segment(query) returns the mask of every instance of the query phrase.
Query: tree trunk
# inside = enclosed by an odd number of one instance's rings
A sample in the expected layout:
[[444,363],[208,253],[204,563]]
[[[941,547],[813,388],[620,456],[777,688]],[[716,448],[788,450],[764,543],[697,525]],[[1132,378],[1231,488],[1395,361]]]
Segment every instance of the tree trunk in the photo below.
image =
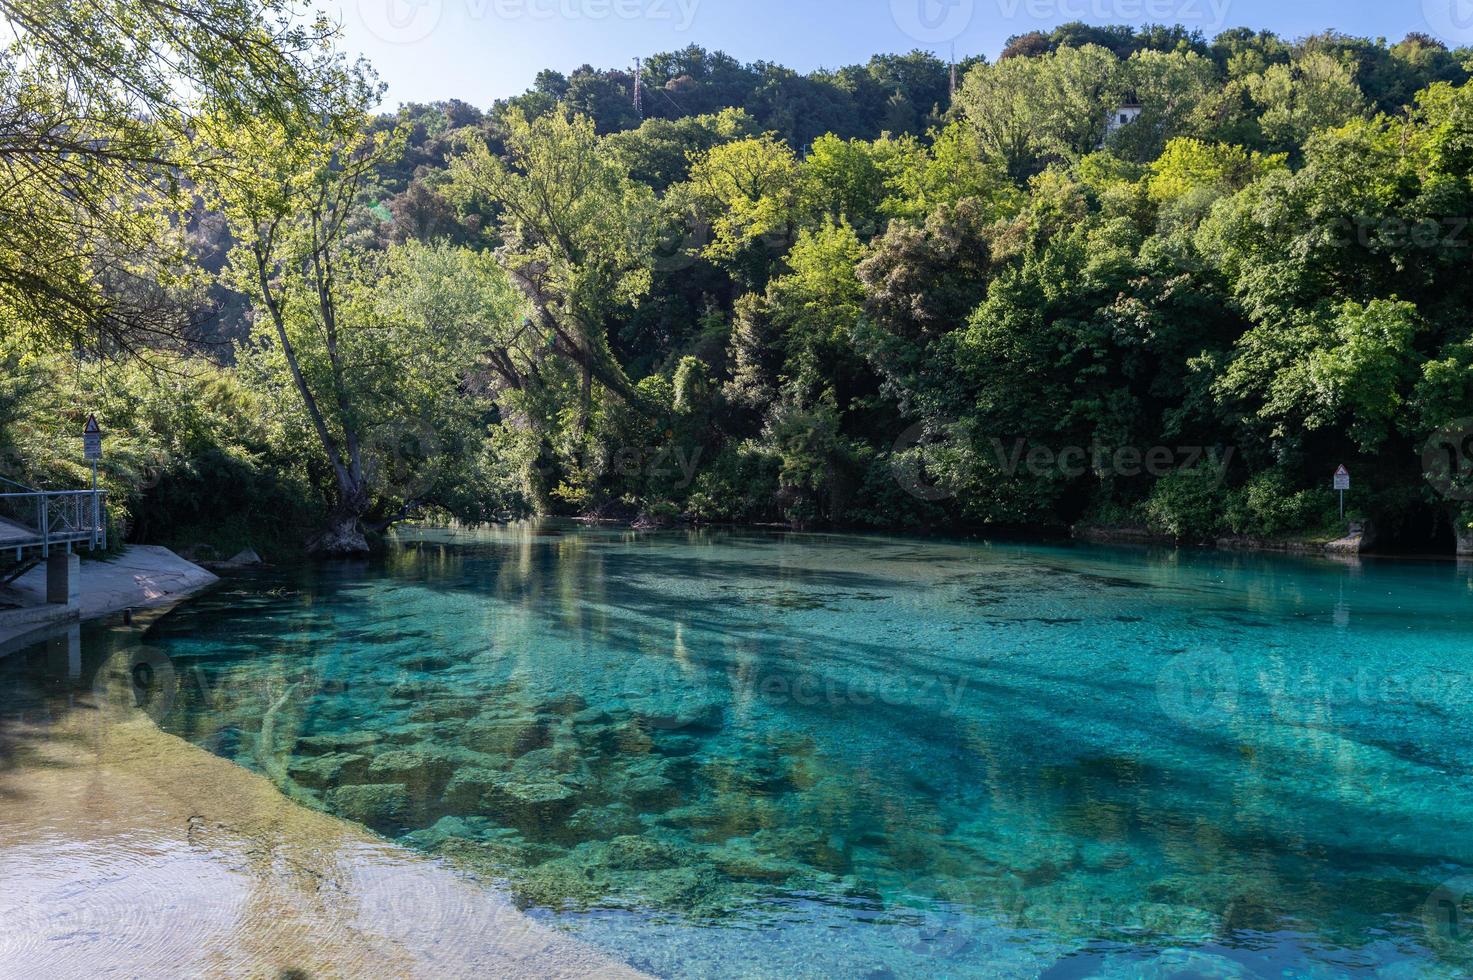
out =
[[314,557],[340,559],[366,556],[370,551],[360,515],[335,510],[329,517],[326,528],[308,540],[307,545],[308,554]]

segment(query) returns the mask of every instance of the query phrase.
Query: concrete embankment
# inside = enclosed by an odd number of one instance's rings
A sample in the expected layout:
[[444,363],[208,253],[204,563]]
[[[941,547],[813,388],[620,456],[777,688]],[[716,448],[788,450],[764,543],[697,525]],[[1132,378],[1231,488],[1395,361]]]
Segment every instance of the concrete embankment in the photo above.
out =
[[48,603],[46,567],[44,563],[21,577],[0,595],[6,603],[19,607],[0,609],[0,653],[39,629],[70,622],[100,618],[127,609],[144,609],[176,601],[219,581],[215,575],[162,547],[134,545],[112,559],[82,561],[76,566],[75,601],[68,603]]

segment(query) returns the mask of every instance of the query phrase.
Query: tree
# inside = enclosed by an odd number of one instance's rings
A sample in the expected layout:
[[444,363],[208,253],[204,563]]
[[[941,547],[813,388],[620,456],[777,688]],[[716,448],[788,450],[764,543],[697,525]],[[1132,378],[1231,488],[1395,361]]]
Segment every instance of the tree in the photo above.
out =
[[1019,196],[1000,165],[984,157],[971,129],[965,123],[956,122],[939,131],[933,131],[929,145],[910,137],[878,142],[873,153],[885,177],[886,195],[880,210],[887,217],[921,221],[942,204],[954,205],[964,199],[971,199],[993,208],[999,215],[1015,206]]
[[1073,160],[1098,148],[1105,138],[1109,114],[1122,102],[1129,84],[1118,59],[1107,49],[1090,44],[1084,48],[1064,47],[1037,58],[1009,58],[992,65],[978,65],[967,76],[957,101],[986,155],[1000,163],[1015,181],[1021,183],[1050,159]]
[[818,138],[801,167],[800,207],[807,215],[830,220],[845,220],[867,238],[877,231],[885,188],[883,172],[874,145],[860,140],[842,140],[831,135]]
[[13,38],[0,55],[0,154],[6,164],[6,204],[0,207],[0,337],[24,332],[37,343],[59,342],[115,349],[177,338],[193,323],[189,259],[170,219],[188,205],[180,192],[180,175],[199,179],[202,170],[220,161],[190,159],[186,151],[193,122],[202,112],[237,120],[266,116],[289,128],[315,116],[315,79],[336,71],[336,60],[324,46],[332,34],[325,21],[301,17],[274,0],[196,0],[142,5],[122,0],[2,0],[0,10]]
[[1260,123],[1266,140],[1277,150],[1291,150],[1302,145],[1313,132],[1338,126],[1364,114],[1366,109],[1364,97],[1355,82],[1353,68],[1329,54],[1317,50],[1297,56],[1289,65],[1272,65],[1261,74],[1248,79],[1249,89],[1261,109]]
[[785,249],[796,229],[800,188],[800,170],[794,151],[770,133],[759,137],[734,141],[713,148],[692,162],[688,192],[698,209],[710,218],[713,236],[703,251],[712,259],[734,265],[756,257],[757,270],[748,274],[748,284],[760,289],[768,275],[772,248]]
[[639,128],[610,135],[605,144],[628,171],[631,179],[648,186],[658,193],[663,193],[672,185],[688,179],[692,159],[720,144],[757,135],[758,131],[754,120],[742,109],[725,109],[718,114],[683,118],[673,121],[661,118],[647,118]]
[[1131,93],[1143,111],[1130,124],[1119,128],[1111,136],[1109,142],[1112,149],[1131,160],[1149,162],[1158,156],[1167,142],[1175,137],[1201,134],[1209,129],[1221,95],[1216,66],[1208,59],[1194,52],[1163,52],[1145,49],[1132,55],[1125,65]]
[[608,151],[587,118],[556,111],[531,122],[515,111],[509,118],[506,161],[494,156],[482,140],[451,161],[452,185],[461,197],[481,196],[500,209],[498,256],[514,283],[527,300],[548,346],[577,365],[581,380],[578,431],[586,429],[595,379],[625,400],[638,404],[639,398],[610,350],[606,320],[619,305],[636,303],[649,290],[651,257],[662,222],[653,192],[629,179],[627,169]]
[[333,476],[327,528],[309,543],[309,550],[329,557],[367,552],[365,521],[376,503],[365,451],[364,400],[353,371],[355,357],[364,356],[361,310],[350,305],[347,294],[355,260],[345,252],[344,239],[361,192],[380,165],[401,150],[402,133],[368,135],[364,110],[377,93],[367,76],[358,76],[351,87],[338,93],[337,112],[323,117],[317,137],[309,140],[268,116],[245,121],[222,115],[200,119],[197,138],[201,147],[243,163],[207,187],[212,203],[225,214],[237,243],[231,254],[230,273],[234,286],[249,296],[263,317],[267,343],[280,357]]
[[1197,189],[1208,189],[1223,195],[1243,189],[1260,176],[1283,167],[1284,160],[1281,155],[1267,156],[1235,146],[1216,145],[1189,138],[1178,138],[1170,141],[1152,166],[1147,188],[1152,199],[1163,203],[1173,201]]

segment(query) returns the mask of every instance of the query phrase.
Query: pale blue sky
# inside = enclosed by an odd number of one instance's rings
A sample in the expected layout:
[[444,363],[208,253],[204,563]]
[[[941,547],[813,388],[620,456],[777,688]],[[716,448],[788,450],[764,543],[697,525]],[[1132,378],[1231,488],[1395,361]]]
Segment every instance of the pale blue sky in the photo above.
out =
[[1440,36],[1452,46],[1473,44],[1473,0],[1019,0],[611,0],[325,0],[346,27],[346,48],[367,54],[389,86],[386,105],[457,97],[481,106],[526,89],[542,67],[569,71],[586,62],[602,68],[633,63],[634,57],[695,44],[726,51],[743,61],[772,60],[803,71],[865,61],[871,54],[925,48],[946,56],[954,45],[959,56],[981,53],[993,59],[1009,36],[1078,19],[1091,23],[1180,23],[1212,35],[1228,27],[1268,28],[1291,37],[1331,28],[1352,34],[1399,39],[1411,30]]

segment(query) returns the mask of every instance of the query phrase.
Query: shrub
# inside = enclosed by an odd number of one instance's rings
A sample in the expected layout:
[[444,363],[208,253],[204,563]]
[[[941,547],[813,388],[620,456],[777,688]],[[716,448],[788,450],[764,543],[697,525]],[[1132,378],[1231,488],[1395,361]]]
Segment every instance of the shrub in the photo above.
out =
[[1200,465],[1192,468],[1178,470],[1164,476],[1155,484],[1145,506],[1147,525],[1151,530],[1171,536],[1176,539],[1198,542],[1213,539],[1224,527],[1225,494],[1221,485],[1222,479],[1221,470]]
[[1283,470],[1273,469],[1258,474],[1243,486],[1229,493],[1226,514],[1228,526],[1235,534],[1258,536],[1277,536],[1317,529],[1325,522],[1325,495],[1310,490],[1294,489],[1293,482]]

